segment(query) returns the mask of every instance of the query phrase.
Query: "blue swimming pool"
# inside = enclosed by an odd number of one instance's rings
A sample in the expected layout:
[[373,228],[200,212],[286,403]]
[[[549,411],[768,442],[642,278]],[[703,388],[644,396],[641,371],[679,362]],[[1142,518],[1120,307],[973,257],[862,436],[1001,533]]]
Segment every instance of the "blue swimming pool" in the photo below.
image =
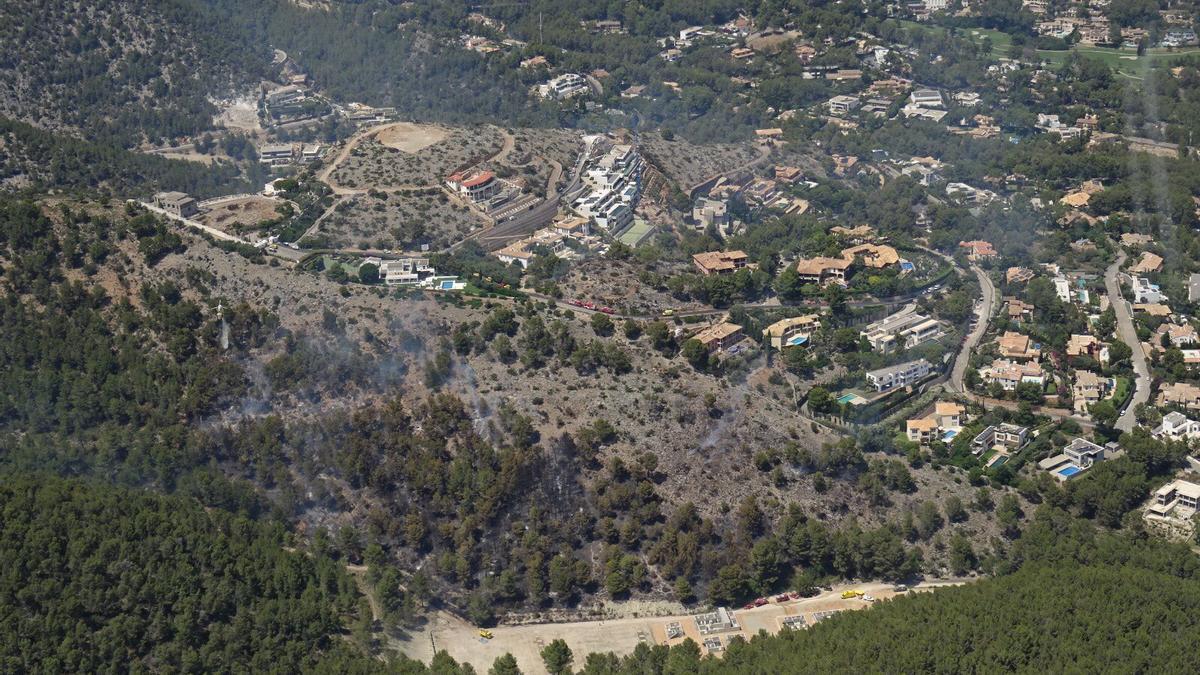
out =
[[838,402],[843,404],[853,402],[857,397],[857,395],[850,393],[840,396],[837,400]]
[[949,430],[945,432],[942,438],[942,441],[948,443],[954,439],[958,434],[958,430]]
[[1074,466],[1070,466],[1057,471],[1058,474],[1064,477],[1069,477],[1077,474],[1083,470],[1078,467]]
[[808,336],[800,335],[791,338],[786,342],[790,346],[796,346],[805,344],[808,340]]
[[453,290],[456,283],[452,280],[445,280],[441,282],[440,288],[443,290]]

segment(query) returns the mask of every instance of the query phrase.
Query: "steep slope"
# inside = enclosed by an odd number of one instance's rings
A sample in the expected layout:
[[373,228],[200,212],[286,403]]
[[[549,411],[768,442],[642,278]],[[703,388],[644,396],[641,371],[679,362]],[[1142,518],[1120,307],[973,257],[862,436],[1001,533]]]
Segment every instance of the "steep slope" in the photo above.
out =
[[0,42],[7,46],[0,55],[0,113],[50,129],[71,131],[93,140],[112,141],[128,146],[142,141],[191,135],[210,126],[215,109],[208,97],[256,82],[270,64],[271,52],[267,44],[252,44],[231,38],[222,14],[191,0],[152,2],[137,0],[103,0],[95,3],[76,0],[14,0],[5,6],[5,21],[0,22]]

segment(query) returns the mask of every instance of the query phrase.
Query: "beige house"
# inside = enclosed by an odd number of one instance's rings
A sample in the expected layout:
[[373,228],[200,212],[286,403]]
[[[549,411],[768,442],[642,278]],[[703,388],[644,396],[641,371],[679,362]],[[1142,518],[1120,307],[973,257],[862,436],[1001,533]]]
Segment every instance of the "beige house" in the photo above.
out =
[[1200,409],[1200,387],[1185,383],[1170,383],[1162,386],[1156,402],[1160,406],[1175,405],[1183,408],[1195,410]]
[[1011,321],[1019,323],[1027,320],[1031,320],[1034,308],[1034,306],[1019,299],[1013,297],[1005,298],[1006,307],[1009,319]]
[[1037,361],[1041,355],[1041,351],[1033,346],[1032,340],[1028,336],[1012,331],[1007,331],[997,340],[1000,357],[1017,361]]
[[1132,233],[1123,233],[1120,237],[1120,241],[1123,246],[1134,248],[1148,245],[1154,243],[1154,239],[1151,235]]
[[1186,324],[1180,325],[1168,323],[1164,323],[1160,325],[1153,338],[1153,346],[1161,349],[1165,335],[1172,346],[1179,347],[1190,344],[1200,343],[1200,339],[1195,328],[1190,324]]
[[1151,252],[1145,251],[1138,262],[1128,269],[1131,274],[1144,274],[1157,272],[1162,269],[1163,260],[1161,257]]
[[875,233],[872,227],[865,224],[851,228],[842,226],[835,226],[830,229],[830,234],[840,238],[858,243],[864,243],[872,241],[875,237]]
[[741,326],[727,322],[722,322],[702,330],[692,337],[698,341],[707,348],[710,353],[726,349],[740,341],[744,338]]
[[182,192],[173,191],[157,193],[154,197],[154,205],[178,218],[188,218],[199,213],[198,205],[195,199]]
[[863,265],[870,268],[880,269],[900,263],[900,258],[896,249],[890,246],[867,243],[845,249],[841,253],[842,257],[847,260],[853,262],[860,259]]
[[965,420],[965,409],[957,403],[940,401],[935,404],[933,412],[926,416],[907,420],[906,425],[906,434],[909,440],[924,445],[934,440],[945,437],[947,432],[960,430]]
[[730,274],[748,266],[748,255],[742,251],[713,251],[693,255],[693,264],[704,276]]
[[1044,386],[1045,380],[1045,375],[1040,365],[1033,363],[1020,363],[1004,360],[998,360],[978,371],[982,380],[989,383],[999,383],[1004,391],[1013,391],[1021,383],[1032,383]]
[[1076,413],[1084,414],[1089,412],[1091,407],[1108,396],[1112,389],[1112,380],[1098,375],[1089,371],[1076,370],[1072,387],[1073,407]]
[[807,343],[807,340],[811,333],[820,327],[820,319],[816,314],[811,314],[783,319],[772,324],[763,330],[763,336],[768,340],[768,344],[773,348],[782,351],[785,347],[799,346]]
[[1133,311],[1145,313],[1151,316],[1165,318],[1170,316],[1173,313],[1168,305],[1160,303],[1136,303],[1132,305]]
[[823,285],[831,282],[846,285],[846,272],[851,266],[851,262],[841,258],[820,257],[799,260],[796,264],[796,269],[802,282]]
[[1022,267],[1009,267],[1006,271],[1006,283],[1010,284],[1017,283],[1025,283],[1034,278],[1034,272],[1028,268]]
[[998,257],[998,253],[990,242],[978,240],[960,242],[959,247],[967,249],[967,260],[974,261]]
[[1066,354],[1070,357],[1087,357],[1103,361],[1108,359],[1103,358],[1106,354],[1106,345],[1093,335],[1085,335],[1073,334],[1068,341],[1066,348]]

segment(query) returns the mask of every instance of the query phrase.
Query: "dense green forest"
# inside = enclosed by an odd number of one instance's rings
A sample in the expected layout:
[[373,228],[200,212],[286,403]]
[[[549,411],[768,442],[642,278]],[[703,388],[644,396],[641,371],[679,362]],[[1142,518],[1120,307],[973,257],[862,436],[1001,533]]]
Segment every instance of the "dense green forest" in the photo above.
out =
[[[369,661],[339,635],[360,608],[352,582],[332,558],[286,551],[283,527],[203,509],[192,500],[56,478],[9,475],[0,482],[0,604],[9,610],[0,615],[0,667],[8,671],[91,672],[140,668],[201,672],[250,670],[262,672],[425,672],[425,667],[409,661]],[[876,672],[1103,671],[1116,662],[1138,670],[1184,672],[1195,662],[1190,638],[1200,627],[1200,564],[1188,549],[1101,531],[1060,511],[1045,507],[1010,550],[1010,573],[958,588],[900,598],[865,611],[843,613],[806,630],[732,643],[722,659],[701,659],[694,643],[671,648],[639,646],[631,656],[579,655],[575,665],[582,673],[775,672]],[[450,658],[439,654],[433,672],[464,672]]]
[[11,47],[0,56],[0,80],[6,84],[7,93],[0,97],[0,112],[47,127],[84,131],[89,139],[127,147],[148,140],[188,136],[210,127],[215,108],[208,97],[227,93],[236,88],[256,84],[256,78],[266,74],[272,56],[267,44],[234,43],[210,29],[231,18],[191,0],[152,2],[53,0],[15,0],[6,3],[5,20],[0,23],[0,42]]
[[365,658],[337,634],[343,631],[343,616],[357,610],[357,592],[350,577],[331,559],[284,551],[284,528],[204,509],[193,501],[57,478],[9,476],[0,481],[0,668],[6,672],[295,672],[305,669],[362,666]]
[[1039,514],[1010,552],[1011,573],[961,587],[899,597],[864,611],[846,611],[803,630],[732,642],[721,658],[699,657],[699,647],[690,642],[671,648],[639,645],[631,656],[579,655],[574,662],[577,672],[593,675],[664,673],[1103,672],[1192,672],[1196,665],[1193,635],[1200,629],[1200,563],[1188,547],[1101,532],[1063,512],[1046,507]]
[[259,189],[264,181],[260,166],[253,163],[244,168],[225,163],[207,165],[130,151],[110,142],[85,140],[47,131],[22,122],[0,116],[0,184],[10,181],[12,186],[33,193],[49,189],[146,197],[160,190],[176,190],[186,192],[200,198]]

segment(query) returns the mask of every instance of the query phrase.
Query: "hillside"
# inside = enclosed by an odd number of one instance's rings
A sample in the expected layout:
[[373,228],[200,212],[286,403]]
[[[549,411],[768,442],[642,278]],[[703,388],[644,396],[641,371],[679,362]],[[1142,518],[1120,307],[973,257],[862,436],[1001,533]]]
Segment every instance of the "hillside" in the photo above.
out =
[[36,191],[49,189],[111,194],[123,197],[148,196],[159,190],[178,190],[202,197],[246,190],[261,183],[257,163],[243,169],[228,163],[207,166],[130,151],[110,142],[79,139],[66,134],[52,132],[0,116],[0,187],[10,190]]
[[714,673],[1055,672],[1191,672],[1196,664],[1192,637],[1200,627],[1200,565],[1187,547],[1157,544],[1120,535],[1103,534],[1048,508],[1026,534],[1028,541],[1015,547],[1014,563],[1028,557],[1017,572],[956,588],[917,594],[885,602],[867,611],[843,612],[806,629],[756,638],[749,643],[734,641],[720,659],[700,658],[693,642],[666,649],[641,647],[624,659],[577,656],[575,662],[586,673],[646,673],[685,672]]
[[229,18],[202,3],[185,0],[155,2],[52,0],[16,0],[6,4],[7,20],[0,24],[0,42],[11,46],[0,58],[0,114],[51,129],[125,146],[156,140],[189,136],[209,127],[216,110],[209,98],[257,84],[270,62],[271,53],[267,45],[232,40],[215,31]]
[[67,480],[9,476],[0,485],[0,605],[5,608],[0,624],[0,669],[9,672],[98,672],[112,670],[204,671],[290,671],[318,666],[347,667],[360,659],[341,639],[343,616],[358,608],[352,580],[331,560],[285,551],[281,528],[236,517],[221,511],[207,512],[193,501]]

